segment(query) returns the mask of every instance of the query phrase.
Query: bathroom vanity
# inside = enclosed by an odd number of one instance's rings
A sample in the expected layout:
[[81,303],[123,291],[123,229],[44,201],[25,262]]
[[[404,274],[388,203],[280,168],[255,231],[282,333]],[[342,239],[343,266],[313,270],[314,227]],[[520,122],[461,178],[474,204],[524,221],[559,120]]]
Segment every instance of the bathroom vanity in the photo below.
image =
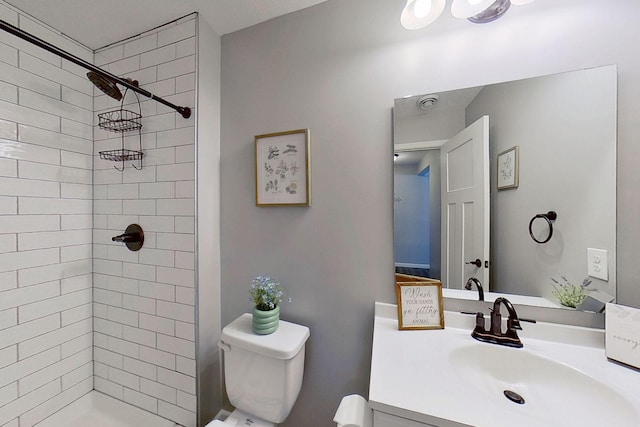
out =
[[604,330],[547,323],[523,323],[519,335],[524,345],[522,349],[480,342],[469,336],[475,325],[475,316],[449,311],[445,312],[445,329],[398,331],[397,306],[376,302],[369,398],[369,403],[374,412],[374,427],[505,427],[509,426],[530,427],[550,426],[583,427],[609,425],[619,427],[634,427],[640,425],[640,372],[609,361],[604,354]]

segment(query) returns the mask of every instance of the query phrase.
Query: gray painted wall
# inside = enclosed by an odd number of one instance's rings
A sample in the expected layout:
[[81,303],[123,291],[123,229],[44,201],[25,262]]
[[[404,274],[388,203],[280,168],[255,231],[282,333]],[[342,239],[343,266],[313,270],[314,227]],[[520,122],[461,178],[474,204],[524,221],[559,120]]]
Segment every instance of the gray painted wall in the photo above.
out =
[[[539,0],[529,6],[515,7],[503,19],[481,27],[451,18],[448,13],[427,29],[412,32],[401,29],[398,19],[406,1],[332,1],[222,37],[222,70],[221,205],[222,321],[223,325],[250,309],[247,299],[248,283],[256,275],[269,272],[279,277],[295,301],[282,307],[282,317],[311,327],[303,390],[285,426],[329,426],[342,395],[356,391],[367,396],[374,300],[394,302],[393,279],[391,123],[392,99],[406,94],[432,92],[615,63],[619,71],[618,130],[618,297],[623,304],[640,306],[640,289],[636,284],[640,266],[635,260],[640,252],[639,196],[640,172],[636,166],[640,157],[640,147],[636,141],[640,126],[636,113],[640,108],[640,59],[631,47],[640,42],[634,19],[640,15],[640,4],[634,0],[616,1],[616,9],[596,0]],[[311,129],[312,208],[256,208],[254,197],[254,135],[303,127]]]

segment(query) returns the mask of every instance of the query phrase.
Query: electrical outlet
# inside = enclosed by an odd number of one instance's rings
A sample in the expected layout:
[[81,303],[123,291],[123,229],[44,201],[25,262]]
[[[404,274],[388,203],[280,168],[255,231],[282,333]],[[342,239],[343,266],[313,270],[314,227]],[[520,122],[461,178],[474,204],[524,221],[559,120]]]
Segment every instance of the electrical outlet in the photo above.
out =
[[587,248],[587,262],[588,276],[603,280],[608,281],[608,251],[606,250],[590,248]]

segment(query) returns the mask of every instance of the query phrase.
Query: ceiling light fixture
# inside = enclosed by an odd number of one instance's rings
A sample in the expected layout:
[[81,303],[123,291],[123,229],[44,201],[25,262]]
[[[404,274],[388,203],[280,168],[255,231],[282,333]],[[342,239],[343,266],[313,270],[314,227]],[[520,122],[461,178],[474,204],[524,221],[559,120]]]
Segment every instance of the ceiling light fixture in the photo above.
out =
[[[524,5],[532,2],[535,0],[453,0],[451,8],[451,12],[454,17],[461,19],[466,19],[474,23],[485,23],[493,21],[501,17],[509,9],[511,5]],[[407,3],[401,14],[401,23],[404,28],[412,30],[423,28],[436,20],[442,13],[445,7],[445,0],[407,0]]]
[[[481,12],[467,18],[470,21],[474,23],[485,23],[493,21],[499,18],[508,10],[511,5],[510,0],[497,0]],[[465,0],[458,0],[463,1]]]
[[445,7],[445,0],[408,0],[406,5],[401,15],[401,23],[405,29],[417,29],[425,27],[437,19],[442,13]]

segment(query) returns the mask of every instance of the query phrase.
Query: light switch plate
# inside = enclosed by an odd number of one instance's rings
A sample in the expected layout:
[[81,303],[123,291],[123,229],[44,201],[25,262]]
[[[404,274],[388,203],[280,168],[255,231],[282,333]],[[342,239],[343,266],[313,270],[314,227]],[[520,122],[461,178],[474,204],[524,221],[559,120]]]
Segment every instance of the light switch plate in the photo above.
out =
[[587,264],[588,276],[599,279],[603,280],[608,281],[608,251],[600,249],[588,248],[587,251]]

